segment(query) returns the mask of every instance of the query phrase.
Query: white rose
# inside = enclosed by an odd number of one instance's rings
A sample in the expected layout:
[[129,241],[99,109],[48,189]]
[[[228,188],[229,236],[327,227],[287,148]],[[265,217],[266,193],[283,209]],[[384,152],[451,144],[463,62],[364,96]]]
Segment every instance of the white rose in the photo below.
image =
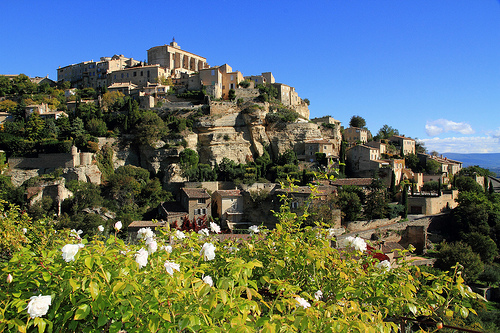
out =
[[186,236],[182,231],[178,230],[176,230],[175,235],[176,238],[180,240],[184,239],[185,237],[186,239]]
[[67,262],[76,260],[74,259],[75,255],[79,252],[77,251],[85,245],[82,244],[66,244],[61,250],[63,259]]
[[215,223],[214,222],[210,222],[210,228],[212,232],[217,233],[217,234],[221,232],[221,230],[219,226]]
[[205,243],[202,248],[200,252],[200,255],[202,255],[205,261],[209,261],[215,259],[215,251],[216,247],[211,243]]
[[9,284],[13,282],[13,276],[10,274],[9,273],[6,280],[8,284],[9,282]]
[[340,242],[341,247],[353,247],[356,251],[360,251],[362,252],[366,251],[367,247],[365,240],[359,237],[355,237],[349,236]]
[[156,252],[158,247],[157,244],[156,240],[153,239],[155,238],[147,238],[146,241],[146,245],[148,246],[148,250],[149,254],[152,254]]
[[117,221],[114,226],[115,230],[119,231],[120,229],[121,231],[122,226],[123,226],[121,221]]
[[210,276],[206,276],[202,278],[203,282],[207,284],[211,287],[213,286],[213,281],[211,277]]
[[31,297],[27,307],[27,311],[31,318],[41,317],[42,316],[46,315],[51,304],[51,297],[50,295],[42,296],[41,294],[38,296],[33,296]]
[[77,230],[73,229],[70,232],[70,236],[74,237],[78,239],[81,239],[80,235],[84,232],[81,230],[75,231]]
[[209,236],[209,230],[206,228],[199,230],[198,233],[199,234],[203,236]]
[[139,238],[145,240],[149,238],[155,237],[154,236],[154,232],[149,227],[147,228],[142,228],[138,230],[137,234],[137,238]]
[[312,305],[304,299],[300,297],[296,297],[295,300],[296,298],[297,303],[305,309],[306,308],[310,307]]
[[26,234],[27,232],[27,228],[22,228],[23,233]]
[[101,225],[98,226],[98,231],[102,233],[104,231],[104,227]]
[[163,250],[164,250],[169,253],[173,253],[172,252],[173,249],[171,245],[166,245],[165,247],[165,245],[160,248]]
[[173,262],[167,261],[164,264],[164,266],[167,272],[172,276],[174,272],[174,270],[180,271],[180,265]]
[[318,290],[314,295],[315,298],[318,302],[321,298],[322,300],[323,294],[321,290],[320,290]]
[[377,268],[385,270],[385,271],[389,271],[391,269],[391,265],[389,261],[388,260],[384,260],[380,262],[376,265]]
[[148,252],[143,248],[141,248],[135,255],[135,259],[138,264],[140,269],[146,266],[148,261]]
[[258,226],[254,225],[253,225],[249,227],[249,231],[252,233],[259,233],[260,230],[259,230]]

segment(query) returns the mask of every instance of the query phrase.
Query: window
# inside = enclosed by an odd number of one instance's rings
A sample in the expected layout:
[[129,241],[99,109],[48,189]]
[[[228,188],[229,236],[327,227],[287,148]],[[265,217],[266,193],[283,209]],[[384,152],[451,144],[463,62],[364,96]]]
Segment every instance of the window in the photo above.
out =
[[143,76],[143,71],[141,71],[140,74],[140,76]]
[[137,72],[133,72],[133,76],[136,77],[137,76]]
[[291,208],[295,208],[294,209],[298,208],[299,204],[297,201],[295,201],[291,203]]
[[198,204],[202,204],[206,203],[206,199],[204,198],[199,198],[198,200]]
[[212,76],[215,75],[215,70],[211,70],[211,74]]
[[124,78],[124,74],[122,72],[121,74],[121,78]]
[[234,75],[230,75],[230,80],[233,81],[234,79]]

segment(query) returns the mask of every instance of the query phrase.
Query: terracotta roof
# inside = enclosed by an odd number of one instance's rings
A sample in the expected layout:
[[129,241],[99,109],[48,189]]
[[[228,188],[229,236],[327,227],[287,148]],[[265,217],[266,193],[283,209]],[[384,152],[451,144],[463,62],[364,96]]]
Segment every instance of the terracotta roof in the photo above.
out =
[[327,140],[323,139],[312,139],[314,140],[310,140],[304,141],[304,143],[311,144],[317,143],[318,144],[333,144],[333,143]]
[[415,140],[409,137],[402,136],[396,135],[395,135],[390,138],[393,138],[403,139],[406,140],[415,141]]
[[371,178],[345,178],[341,179],[338,179],[333,182],[332,181],[332,185],[337,186],[349,185],[362,186],[368,186],[372,184],[373,179]]
[[[284,189],[278,189],[277,192],[285,192],[295,194],[312,194],[313,192],[309,186],[299,186],[299,187],[291,189],[290,188]],[[321,186],[317,186],[317,191],[314,192],[314,195],[327,195],[331,193],[335,190],[332,186],[326,185],[319,185]]]
[[129,224],[128,228],[139,227],[137,228],[148,227],[160,227],[165,226],[166,222],[162,222],[144,221],[134,221],[130,224]]
[[242,195],[240,190],[236,190],[237,189],[233,190],[217,190],[216,193],[217,193],[222,197],[231,197],[240,196]]
[[188,198],[211,198],[209,194],[207,193],[205,189],[201,188],[182,188],[182,191],[186,194]]

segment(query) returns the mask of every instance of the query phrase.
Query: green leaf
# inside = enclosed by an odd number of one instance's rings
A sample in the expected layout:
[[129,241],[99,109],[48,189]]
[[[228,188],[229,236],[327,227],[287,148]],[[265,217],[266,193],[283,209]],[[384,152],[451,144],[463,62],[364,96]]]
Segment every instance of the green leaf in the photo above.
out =
[[34,321],[35,326],[39,327],[38,328],[38,332],[40,333],[42,333],[44,332],[46,327],[46,323],[44,319],[40,317],[36,317]]
[[98,297],[99,293],[100,293],[98,284],[94,281],[92,281],[89,286],[90,292],[93,299],[94,300]]
[[415,315],[416,315],[417,311],[417,307],[413,304],[410,303],[409,305],[408,303],[408,307],[411,312]]
[[159,325],[159,318],[156,316],[154,316],[154,317],[150,319],[148,323],[148,327],[151,333],[152,332],[157,332]]
[[122,325],[121,321],[118,321],[111,324],[109,329],[109,333],[116,333],[120,331],[122,326]]
[[98,327],[100,327],[104,325],[108,322],[108,316],[104,314],[101,314],[98,319]]
[[86,266],[90,269],[92,269],[93,264],[94,260],[93,257],[89,256],[90,257],[86,257],[84,262]]
[[70,277],[69,282],[69,283],[72,288],[74,293],[79,287],[79,286],[76,282],[76,281],[71,278]]
[[74,320],[78,320],[85,319],[86,317],[90,312],[90,306],[87,304],[83,304],[79,306],[75,313]]
[[127,308],[124,312],[122,316],[122,322],[127,322],[133,315],[133,310],[129,308]]

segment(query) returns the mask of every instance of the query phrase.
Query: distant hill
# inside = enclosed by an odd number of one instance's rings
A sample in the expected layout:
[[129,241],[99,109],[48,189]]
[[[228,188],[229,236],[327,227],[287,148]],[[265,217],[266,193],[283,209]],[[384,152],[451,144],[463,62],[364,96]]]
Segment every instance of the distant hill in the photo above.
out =
[[463,162],[464,167],[476,165],[494,172],[498,175],[500,174],[500,153],[473,153],[469,154],[453,153],[443,153],[443,156],[455,160]]

